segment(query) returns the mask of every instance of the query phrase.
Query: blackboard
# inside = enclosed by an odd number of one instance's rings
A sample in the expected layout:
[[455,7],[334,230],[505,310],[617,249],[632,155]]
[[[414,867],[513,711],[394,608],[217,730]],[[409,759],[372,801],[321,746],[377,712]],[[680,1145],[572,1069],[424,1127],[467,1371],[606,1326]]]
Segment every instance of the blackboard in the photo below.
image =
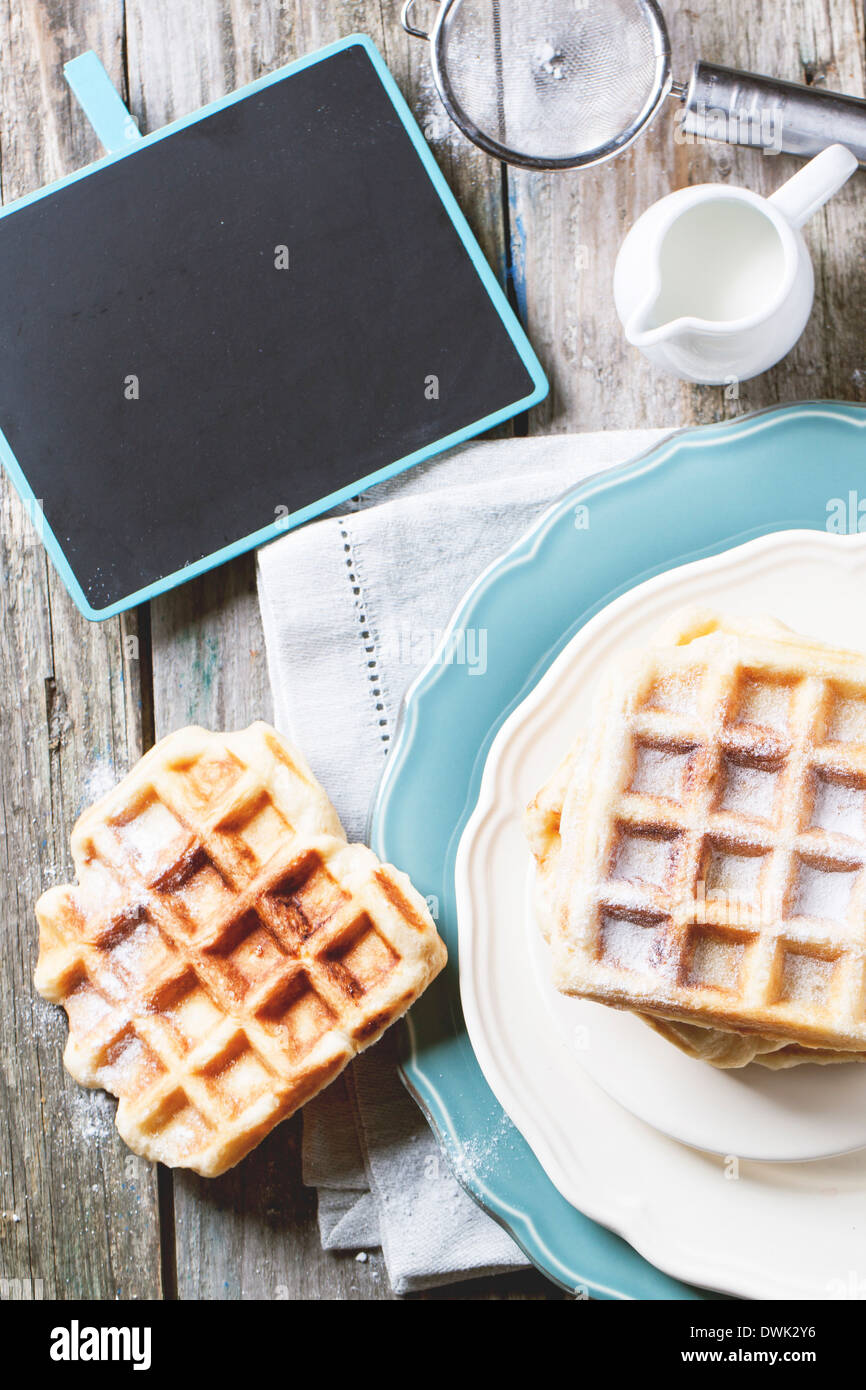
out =
[[325,509],[369,480],[387,475],[541,398],[546,388],[538,364],[433,166],[428,152],[370,42],[361,37],[241,94],[0,216],[0,417],[5,459],[24,494],[39,500],[47,543],[81,607],[93,618],[111,614]]

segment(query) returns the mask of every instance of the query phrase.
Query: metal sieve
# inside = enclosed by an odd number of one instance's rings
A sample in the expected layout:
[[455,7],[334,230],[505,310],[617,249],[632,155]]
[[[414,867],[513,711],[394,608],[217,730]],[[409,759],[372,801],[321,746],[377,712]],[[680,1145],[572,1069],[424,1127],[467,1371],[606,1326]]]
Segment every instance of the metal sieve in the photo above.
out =
[[832,143],[843,143],[866,163],[866,101],[701,62],[695,64],[688,85],[672,82],[668,31],[656,0],[504,0],[441,0],[431,33],[417,27],[411,18],[419,0],[405,0],[401,18],[407,33],[430,42],[432,70],[438,92],[452,120],[476,145],[505,162],[535,169],[571,169],[600,163],[630,145],[652,119],[668,94],[683,102],[681,125],[686,137],[717,139],[811,156]]

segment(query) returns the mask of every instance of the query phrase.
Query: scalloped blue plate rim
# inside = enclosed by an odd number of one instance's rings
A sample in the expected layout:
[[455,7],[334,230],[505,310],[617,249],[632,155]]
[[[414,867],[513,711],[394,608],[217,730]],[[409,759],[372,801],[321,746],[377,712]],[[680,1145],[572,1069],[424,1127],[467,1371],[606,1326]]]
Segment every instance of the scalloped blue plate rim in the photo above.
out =
[[[568,1206],[491,1093],[469,1043],[459,1005],[459,986],[445,974],[419,1003],[444,996],[454,1022],[453,1033],[437,1039],[435,1048],[419,1037],[419,1004],[407,1018],[403,1036],[402,1080],[426,1117],[463,1189],[495,1220],[506,1229],[530,1261],[556,1285],[569,1292],[606,1299],[711,1299],[725,1296],[692,1287],[657,1269],[618,1236]],[[472,626],[467,620],[488,592],[519,565],[534,562],[553,531],[579,505],[651,473],[662,477],[684,451],[730,444],[763,429],[774,429],[796,419],[822,418],[860,430],[866,429],[866,403],[814,400],[769,407],[714,423],[676,429],[627,462],[591,475],[567,491],[477,578],[459,601],[431,658],[404,695],[387,762],[371,806],[367,840],[382,859],[390,859],[388,817],[399,790],[400,775],[415,750],[423,705],[452,674],[455,666],[441,660],[455,630]],[[448,839],[443,864],[443,888],[454,892],[454,864],[458,842],[478,798],[481,776],[491,744],[503,722],[530,691],[573,636],[594,614],[622,593],[657,574],[725,551],[761,535],[791,529],[822,529],[812,517],[794,514],[722,534],[626,576],[620,584],[598,596],[534,661],[522,685],[508,697],[495,695],[496,710],[470,768],[465,797]],[[488,1135],[493,1124],[512,1126],[510,1149],[518,1148],[522,1165],[531,1157],[537,1188],[522,1192],[519,1206],[507,1192],[513,1180],[508,1160],[493,1156],[491,1171],[485,1174],[465,1156],[478,1131],[467,1137],[455,1117],[455,1098],[442,1093],[454,1076],[445,1078],[438,1052],[443,1045],[449,1050],[445,1061],[482,1093],[486,1110],[476,1117]],[[577,1219],[570,1222],[580,1233],[580,1252],[557,1250],[538,1219],[561,1204]],[[455,971],[456,930],[442,921],[439,926],[449,946],[451,975]],[[400,867],[412,872],[404,857]]]

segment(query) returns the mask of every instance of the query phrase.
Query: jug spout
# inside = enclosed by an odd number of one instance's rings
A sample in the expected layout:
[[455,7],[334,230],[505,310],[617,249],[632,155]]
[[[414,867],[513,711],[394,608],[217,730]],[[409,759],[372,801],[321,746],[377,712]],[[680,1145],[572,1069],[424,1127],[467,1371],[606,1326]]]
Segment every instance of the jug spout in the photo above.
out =
[[674,338],[683,330],[683,320],[681,315],[664,319],[659,311],[662,305],[662,290],[660,285],[655,285],[650,293],[628,318],[624,325],[625,336],[631,345],[641,349]]
[[859,167],[859,163],[855,155],[844,145],[836,144],[828,147],[807,164],[770,197],[769,202],[796,228],[803,226],[824,203],[835,194]]

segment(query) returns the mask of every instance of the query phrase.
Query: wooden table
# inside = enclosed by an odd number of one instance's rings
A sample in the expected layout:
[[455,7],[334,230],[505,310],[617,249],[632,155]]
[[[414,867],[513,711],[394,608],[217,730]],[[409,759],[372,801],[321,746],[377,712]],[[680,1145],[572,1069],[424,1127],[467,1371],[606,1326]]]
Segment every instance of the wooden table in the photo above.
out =
[[[378,1253],[365,1263],[320,1252],[313,1195],[300,1184],[299,1121],[286,1123],[234,1172],[212,1183],[158,1169],[130,1154],[113,1131],[111,1100],[79,1089],[62,1071],[63,1015],[35,998],[31,984],[37,941],[32,905],[42,888],[70,877],[69,832],[78,813],[162,735],[189,722],[230,729],[270,714],[270,700],[250,556],[118,620],[90,625],[73,609],[6,478],[0,480],[0,863],[3,943],[0,988],[0,1087],[4,1116],[0,1146],[0,1296],[183,1298],[389,1298],[386,1276]],[[402,34],[395,0],[16,0],[0,9],[0,177],[6,202],[100,157],[101,149],[62,79],[62,63],[87,48],[95,49],[146,132],[306,52],[357,29],[370,33],[389,62],[492,264],[509,288],[552,381],[550,399],[514,428],[532,433],[711,421],[780,402],[819,397],[866,401],[866,199],[862,174],[814,219],[807,233],[815,258],[818,301],[799,347],[779,367],[738,390],[690,387],[658,374],[623,341],[611,304],[611,271],[618,243],[638,213],[663,193],[688,183],[731,180],[769,192],[796,167],[787,157],[676,142],[671,111],[663,112],[650,134],[615,162],[578,175],[507,172],[481,155],[451,128],[432,87],[424,45]],[[854,0],[720,0],[702,7],[666,0],[678,77],[697,56],[863,95],[866,60],[863,7]],[[485,1298],[560,1297],[535,1273],[458,1287],[433,1296]]]

